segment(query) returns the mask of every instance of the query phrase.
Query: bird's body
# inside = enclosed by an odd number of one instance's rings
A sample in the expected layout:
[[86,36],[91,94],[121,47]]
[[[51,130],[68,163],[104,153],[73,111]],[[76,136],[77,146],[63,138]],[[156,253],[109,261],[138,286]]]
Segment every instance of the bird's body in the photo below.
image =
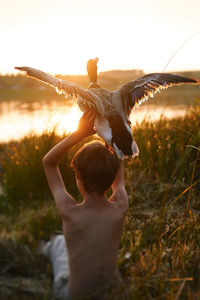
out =
[[89,108],[93,108],[98,113],[94,123],[95,129],[98,135],[105,140],[105,142],[113,148],[120,159],[127,157],[135,157],[140,153],[137,145],[132,136],[130,125],[129,117],[132,109],[148,99],[148,97],[153,97],[159,90],[167,88],[173,85],[177,85],[185,83],[198,83],[197,80],[174,74],[159,73],[149,74],[144,76],[126,84],[116,91],[108,91],[98,86],[96,81],[97,75],[89,72],[97,72],[97,68],[95,68],[94,63],[95,60],[92,60],[92,67],[87,64],[88,74],[91,82],[88,89],[83,88],[77,84],[60,79],[33,68],[25,67],[17,67],[15,68],[21,71],[25,71],[30,76],[49,84],[55,88],[58,93],[64,93],[66,96],[75,97],[81,111],[86,112]]

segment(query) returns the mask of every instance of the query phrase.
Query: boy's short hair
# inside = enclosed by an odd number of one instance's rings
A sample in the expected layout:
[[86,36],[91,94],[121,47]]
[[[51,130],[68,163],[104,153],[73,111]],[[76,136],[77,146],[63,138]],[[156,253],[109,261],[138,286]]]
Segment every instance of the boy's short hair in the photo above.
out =
[[84,188],[87,193],[96,192],[100,195],[110,188],[115,178],[120,165],[119,158],[118,160],[117,156],[108,149],[100,142],[92,142],[85,145],[80,149],[77,152],[72,160],[71,165],[79,175]]

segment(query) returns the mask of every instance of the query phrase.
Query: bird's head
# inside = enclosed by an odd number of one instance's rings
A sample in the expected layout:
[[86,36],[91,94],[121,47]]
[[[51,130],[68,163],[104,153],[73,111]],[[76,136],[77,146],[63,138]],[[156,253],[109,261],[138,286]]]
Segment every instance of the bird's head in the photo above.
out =
[[96,85],[97,83],[97,64],[99,59],[96,57],[97,58],[88,60],[87,65],[87,70],[90,82],[90,84]]

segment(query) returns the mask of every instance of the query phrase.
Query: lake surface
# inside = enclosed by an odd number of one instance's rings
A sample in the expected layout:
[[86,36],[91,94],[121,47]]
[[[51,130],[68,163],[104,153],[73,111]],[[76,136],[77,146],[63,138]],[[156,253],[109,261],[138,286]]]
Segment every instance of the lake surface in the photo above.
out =
[[[55,129],[58,134],[63,134],[63,132],[72,132],[77,128],[78,122],[82,114],[77,105],[69,101],[67,106],[65,99],[58,102],[56,101],[24,102],[17,101],[1,102],[0,109],[0,142],[6,142],[13,139],[17,140],[31,133],[37,133],[39,134],[45,131],[50,131]],[[168,118],[173,118],[179,116],[183,116],[187,110],[184,106],[162,107],[150,105],[141,105],[138,109],[134,110],[131,115],[131,120],[133,127],[137,121],[140,123],[144,118],[150,120],[155,121],[159,119],[162,115]]]

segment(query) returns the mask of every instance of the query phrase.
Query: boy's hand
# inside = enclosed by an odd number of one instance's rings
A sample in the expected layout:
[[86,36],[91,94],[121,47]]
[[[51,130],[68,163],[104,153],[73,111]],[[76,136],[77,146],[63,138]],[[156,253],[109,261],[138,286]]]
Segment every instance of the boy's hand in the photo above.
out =
[[83,138],[89,136],[96,133],[96,131],[94,129],[94,121],[96,117],[96,113],[97,114],[94,110],[95,109],[90,109],[84,113],[79,121],[78,129],[75,131]]

